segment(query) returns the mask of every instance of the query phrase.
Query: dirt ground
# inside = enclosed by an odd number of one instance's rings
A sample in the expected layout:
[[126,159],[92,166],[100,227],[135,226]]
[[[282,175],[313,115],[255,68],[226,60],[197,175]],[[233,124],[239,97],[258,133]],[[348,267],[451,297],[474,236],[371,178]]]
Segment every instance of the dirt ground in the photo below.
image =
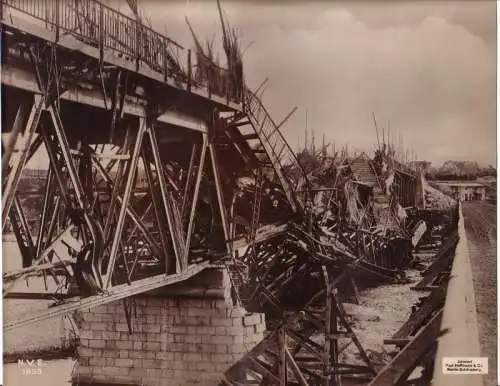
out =
[[468,239],[468,244],[474,284],[477,315],[480,339],[481,355],[489,357],[489,373],[485,381],[485,386],[497,386],[497,294],[496,287],[497,283],[496,240],[496,206],[486,202],[468,202],[463,204],[463,210],[465,226]]
[[[352,327],[377,371],[384,367],[392,358],[397,353],[397,349],[391,345],[384,345],[383,340],[392,336],[408,319],[411,313],[411,306],[418,302],[419,297],[428,295],[429,291],[413,291],[412,287],[421,280],[420,270],[406,270],[408,283],[404,284],[381,285],[377,287],[361,291],[359,295],[359,305],[345,304],[345,308],[353,323]],[[420,261],[425,264],[430,264],[432,257],[437,251],[434,250],[419,254]],[[344,353],[347,363],[358,357],[357,352],[351,345]]]

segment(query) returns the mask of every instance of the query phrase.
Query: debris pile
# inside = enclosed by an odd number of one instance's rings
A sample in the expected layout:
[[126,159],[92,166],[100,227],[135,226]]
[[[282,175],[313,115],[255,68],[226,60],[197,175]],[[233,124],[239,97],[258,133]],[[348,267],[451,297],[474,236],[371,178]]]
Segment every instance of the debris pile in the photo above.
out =
[[436,188],[432,186],[426,181],[424,181],[423,186],[424,186],[425,202],[426,208],[440,210],[447,210],[451,208],[456,205],[456,201]]
[[[298,165],[289,169],[290,174],[298,175],[307,191],[303,215],[289,221],[286,227],[264,240],[250,240],[250,246],[241,256],[237,256],[232,272],[241,302],[248,311],[265,313],[270,335],[226,372],[224,383],[233,385],[248,382],[259,384],[290,382],[316,384],[326,377],[353,378],[358,382],[373,379],[374,371],[372,360],[367,354],[347,321],[343,303],[347,301],[356,303],[360,289],[387,283],[406,283],[405,270],[418,262],[411,253],[417,245],[437,239],[436,234],[446,233],[446,212],[426,209],[429,187],[417,171],[397,161],[392,146],[382,145],[372,158],[365,153],[350,157],[345,150],[329,155],[323,150],[305,149],[297,155]],[[320,364],[311,358],[310,353],[321,355],[325,350],[336,353]],[[360,353],[356,356],[345,356],[343,352],[353,343]],[[445,202],[447,211],[453,210],[453,200]],[[308,356],[301,352],[302,347],[308,347]],[[280,202],[287,197],[283,195],[276,200]],[[362,360],[353,364],[354,357]],[[333,295],[328,288],[335,288]],[[342,342],[340,335],[348,339]],[[254,192],[259,192],[255,183]]]

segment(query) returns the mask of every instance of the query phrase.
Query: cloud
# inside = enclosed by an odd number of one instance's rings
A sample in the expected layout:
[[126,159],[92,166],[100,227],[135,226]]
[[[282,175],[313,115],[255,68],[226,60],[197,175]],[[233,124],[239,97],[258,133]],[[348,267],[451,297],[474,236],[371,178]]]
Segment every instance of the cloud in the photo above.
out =
[[[397,131],[420,157],[439,163],[449,159],[470,159],[485,163],[495,163],[496,91],[496,45],[491,30],[495,28],[495,19],[490,2],[480,2],[476,8],[462,1],[452,2],[431,2],[377,3],[376,7],[368,2],[342,3],[295,3],[286,6],[278,3],[244,2],[222,3],[231,22],[239,31],[245,45],[254,42],[245,55],[245,72],[249,85],[256,87],[265,77],[269,77],[269,86],[264,95],[264,102],[278,122],[294,105],[300,108],[282,130],[294,148],[299,136],[303,136],[306,109],[309,117],[309,127],[314,128],[318,139],[324,133],[328,141],[335,141],[338,146],[348,142],[353,147],[372,149],[376,141],[371,112],[376,112],[380,126],[389,123],[394,137]],[[162,31],[166,28],[170,36],[186,43],[192,40],[183,18],[187,14],[199,37],[221,37],[216,5],[211,2],[179,2],[168,4],[144,1],[142,5],[155,28]]]

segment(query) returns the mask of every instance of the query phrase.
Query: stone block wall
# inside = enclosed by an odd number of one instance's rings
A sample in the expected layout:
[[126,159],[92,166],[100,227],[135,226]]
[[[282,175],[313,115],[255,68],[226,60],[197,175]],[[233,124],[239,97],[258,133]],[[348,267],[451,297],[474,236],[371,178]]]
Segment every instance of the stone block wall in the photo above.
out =
[[244,309],[232,305],[230,300],[223,299],[141,296],[132,299],[132,323],[133,333],[130,335],[122,301],[83,311],[83,320],[80,332],[79,360],[73,373],[73,385],[142,385],[146,386],[173,385],[217,385],[222,378],[222,373],[262,339],[265,328],[264,314],[247,314]]

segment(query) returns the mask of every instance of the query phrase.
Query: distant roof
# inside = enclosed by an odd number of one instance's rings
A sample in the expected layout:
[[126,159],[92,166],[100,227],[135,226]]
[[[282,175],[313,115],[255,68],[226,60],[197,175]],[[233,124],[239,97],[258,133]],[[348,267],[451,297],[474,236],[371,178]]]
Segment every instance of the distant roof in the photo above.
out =
[[453,186],[468,187],[485,187],[485,185],[481,183],[477,182],[469,181],[434,181],[436,184],[441,185]]

